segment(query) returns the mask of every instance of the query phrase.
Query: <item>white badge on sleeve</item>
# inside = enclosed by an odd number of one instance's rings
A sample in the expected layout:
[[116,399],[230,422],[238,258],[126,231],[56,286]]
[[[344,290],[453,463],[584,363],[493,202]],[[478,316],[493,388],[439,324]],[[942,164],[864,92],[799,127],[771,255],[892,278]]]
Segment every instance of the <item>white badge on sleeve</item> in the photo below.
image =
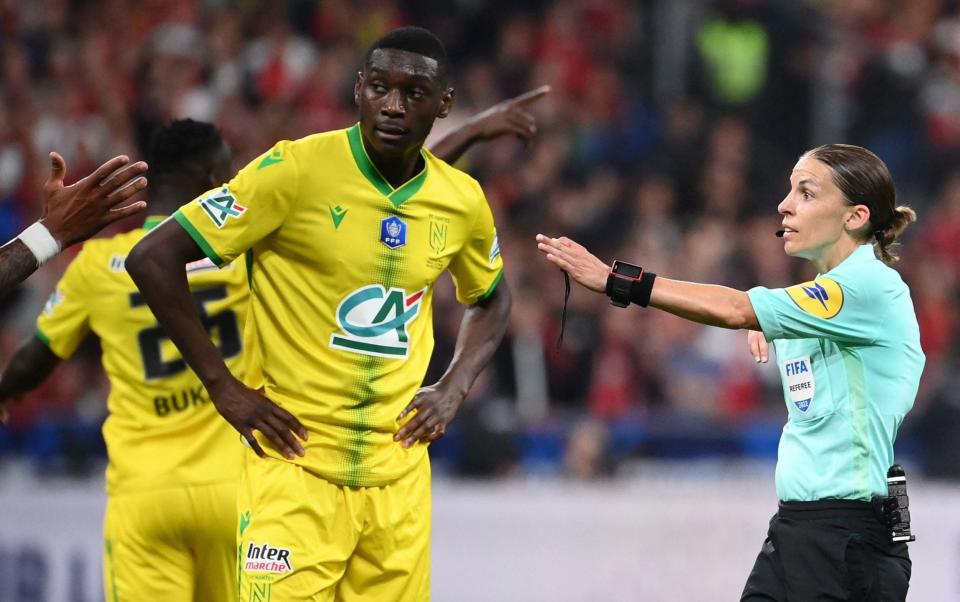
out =
[[784,365],[785,378],[790,398],[794,405],[802,412],[807,413],[815,393],[815,381],[812,368],[812,364],[809,356],[803,356],[786,361]]

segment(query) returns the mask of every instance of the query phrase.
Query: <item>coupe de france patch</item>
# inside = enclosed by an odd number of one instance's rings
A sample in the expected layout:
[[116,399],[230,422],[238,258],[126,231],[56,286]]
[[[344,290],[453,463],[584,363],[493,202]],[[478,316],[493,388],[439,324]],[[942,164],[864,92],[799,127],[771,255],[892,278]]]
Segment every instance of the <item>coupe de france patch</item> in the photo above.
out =
[[380,236],[380,241],[391,249],[395,249],[405,245],[407,236],[407,224],[397,216],[393,216],[385,218],[381,221]]
[[247,211],[246,207],[240,205],[237,201],[235,197],[226,186],[219,189],[208,192],[197,201],[206,214],[218,228],[222,228],[230,218],[239,218]]
[[842,288],[836,281],[828,278],[819,278],[819,279],[786,288],[785,291],[796,304],[807,313],[825,319],[833,318],[841,311],[844,300]]
[[48,315],[52,314],[58,305],[59,305],[65,300],[65,296],[60,288],[56,288],[51,294],[44,305],[43,314]]
[[495,230],[494,232],[494,236],[489,253],[489,266],[493,266],[497,258],[500,257],[500,250],[499,239]]
[[787,360],[784,364],[784,381],[787,386],[790,399],[800,412],[806,413],[809,409],[815,393],[815,380],[809,355]]

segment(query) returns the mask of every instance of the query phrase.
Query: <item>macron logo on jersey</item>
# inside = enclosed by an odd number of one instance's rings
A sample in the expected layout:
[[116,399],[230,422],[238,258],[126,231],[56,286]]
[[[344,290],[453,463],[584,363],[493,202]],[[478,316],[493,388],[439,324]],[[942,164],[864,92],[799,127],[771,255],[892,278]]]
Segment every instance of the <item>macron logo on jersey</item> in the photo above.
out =
[[219,228],[222,228],[229,218],[240,218],[247,210],[247,208],[239,204],[234,196],[226,186],[221,188],[207,193],[198,200],[198,202],[212,222]]
[[258,545],[252,541],[248,544],[244,566],[244,571],[251,572],[264,572],[282,574],[292,571],[292,566],[290,560],[290,549],[277,547],[266,544]]
[[408,325],[419,316],[426,288],[411,293],[399,288],[385,289],[382,285],[374,284],[352,291],[339,304],[336,314],[337,322],[341,330],[331,336],[330,347],[366,355],[405,359],[408,355],[410,346]]
[[265,155],[261,161],[258,165],[257,169],[258,171],[265,168],[283,161],[282,153],[279,149],[275,149],[269,154]]

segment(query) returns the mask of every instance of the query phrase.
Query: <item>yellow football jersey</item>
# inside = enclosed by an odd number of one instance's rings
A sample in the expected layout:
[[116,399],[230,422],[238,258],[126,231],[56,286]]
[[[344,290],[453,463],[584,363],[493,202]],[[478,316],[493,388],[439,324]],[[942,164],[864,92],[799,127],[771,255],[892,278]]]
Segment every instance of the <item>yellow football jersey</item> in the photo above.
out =
[[[294,461],[335,484],[354,486],[381,486],[402,477],[427,452],[424,444],[405,449],[392,439],[399,425],[396,419],[423,381],[433,347],[432,308],[433,283],[445,269],[451,271],[460,301],[470,305],[490,294],[502,275],[502,263],[492,213],[477,181],[424,151],[425,169],[396,190],[376,170],[364,150],[358,124],[350,128],[280,143],[240,171],[227,185],[210,191],[180,209],[174,217],[213,261],[220,265],[250,250],[251,297],[245,341],[251,370],[270,398],[297,416],[309,431],[305,457]],[[272,455],[280,456],[258,432],[259,440]]]
[[[90,331],[100,337],[103,364],[111,386],[103,432],[108,451],[107,488],[110,493],[238,480],[243,449],[239,435],[216,411],[199,379],[189,368],[152,313],[124,267],[125,258],[136,243],[163,218],[149,218],[143,228],[110,238],[89,241],[69,266],[37,321],[37,335],[59,358],[69,358]],[[234,374],[241,376],[242,329],[250,290],[242,259],[220,270],[207,259],[187,265],[191,291],[201,318]]]

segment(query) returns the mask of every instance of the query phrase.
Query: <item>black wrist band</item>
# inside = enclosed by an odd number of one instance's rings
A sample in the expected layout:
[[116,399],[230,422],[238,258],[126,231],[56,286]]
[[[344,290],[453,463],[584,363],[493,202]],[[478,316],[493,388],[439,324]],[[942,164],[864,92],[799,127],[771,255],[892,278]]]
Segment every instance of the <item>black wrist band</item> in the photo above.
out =
[[632,291],[637,282],[641,279],[643,272],[642,267],[622,261],[615,260],[607,279],[605,291],[606,295],[610,298],[612,305],[619,307],[626,307],[630,304]]
[[656,274],[651,272],[644,271],[640,278],[633,282],[633,286],[631,287],[629,299],[631,303],[639,305],[643,307],[647,307],[649,303]]

